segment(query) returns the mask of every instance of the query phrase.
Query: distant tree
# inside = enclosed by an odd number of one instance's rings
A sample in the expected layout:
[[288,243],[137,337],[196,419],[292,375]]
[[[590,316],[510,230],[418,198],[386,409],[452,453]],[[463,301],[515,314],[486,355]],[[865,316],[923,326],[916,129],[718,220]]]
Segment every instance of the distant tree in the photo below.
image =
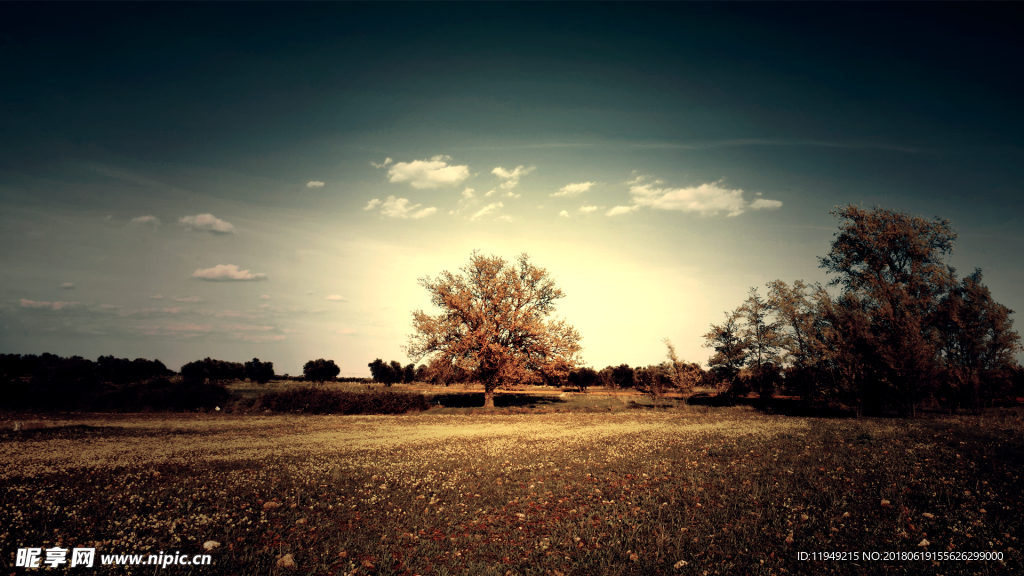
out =
[[273,362],[261,362],[257,357],[251,361],[245,363],[245,375],[250,381],[261,384],[265,384],[271,381],[274,376]]
[[416,367],[415,372],[414,381],[423,382],[428,382],[430,378],[430,372],[427,365],[421,364]]
[[403,379],[401,380],[405,383],[411,383],[415,381],[416,370],[414,369],[416,368],[414,363],[410,363],[404,367],[402,374],[403,374]]
[[537,372],[544,385],[560,388],[569,385],[569,378],[574,365],[564,359],[557,359],[540,367]]
[[677,389],[683,391],[688,391],[703,381],[703,370],[699,364],[693,363],[688,363],[677,355],[675,348],[670,339],[664,337],[663,342],[667,348],[667,356],[668,362],[666,367],[669,374],[672,386]]
[[389,387],[396,383],[402,382],[404,377],[404,370],[400,363],[396,361],[392,361],[386,364],[382,359],[377,359],[368,365],[370,368],[373,381],[382,383]]
[[575,387],[581,392],[585,393],[587,389],[597,384],[599,380],[597,371],[589,367],[580,367],[572,370],[569,375],[568,381],[571,386]]
[[212,384],[245,379],[245,366],[241,363],[216,360],[208,357],[202,360],[193,361],[182,366],[180,373],[185,380],[201,384],[208,381]]
[[326,381],[333,381],[340,372],[340,368],[335,364],[333,360],[318,359],[308,361],[303,367],[304,378],[308,381],[315,382],[321,384]]
[[633,368],[626,364],[622,364],[612,368],[612,379],[616,388],[623,389],[632,388],[636,386],[635,372]]
[[745,364],[748,353],[748,345],[741,330],[740,322],[741,316],[739,310],[726,314],[726,321],[720,325],[711,324],[711,330],[703,336],[706,340],[704,346],[715,349],[715,353],[709,360],[710,371],[715,375],[717,381],[725,385],[733,392],[741,392],[733,389],[736,377]]
[[424,276],[419,282],[431,295],[432,303],[443,311],[435,317],[416,310],[413,314],[414,333],[410,337],[406,353],[415,361],[429,357],[438,357],[469,372],[485,386],[485,408],[494,408],[494,389],[531,379],[541,368],[559,360],[575,365],[580,351],[580,334],[562,320],[546,320],[554,313],[556,301],[564,296],[544,269],[531,265],[526,254],[520,256],[516,265],[510,265],[498,256],[487,257],[473,251],[470,262],[459,276],[443,271],[436,281]]

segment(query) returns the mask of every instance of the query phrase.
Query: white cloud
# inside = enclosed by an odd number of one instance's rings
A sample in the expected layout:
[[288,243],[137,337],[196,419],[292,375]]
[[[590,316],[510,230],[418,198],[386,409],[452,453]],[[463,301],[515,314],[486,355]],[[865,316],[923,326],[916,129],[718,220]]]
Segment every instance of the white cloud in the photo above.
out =
[[61,290],[62,289],[73,289],[75,288],[75,284],[70,282],[65,282],[60,285]]
[[417,219],[426,217],[433,214],[438,210],[434,207],[430,207],[417,210],[422,204],[408,206],[409,200],[405,198],[397,198],[393,196],[389,196],[386,201],[382,203],[381,214],[393,218],[399,218],[403,219],[408,218]]
[[470,199],[474,198],[474,194],[475,190],[467,187],[462,193],[462,198],[467,200]]
[[590,213],[595,211],[598,210],[598,206],[583,206],[579,208],[579,212],[582,213]]
[[655,188],[656,182],[648,184],[635,184],[630,189],[633,204],[637,206],[645,206],[658,209],[700,213],[703,216],[715,215],[721,212],[726,212],[727,216],[732,217],[741,214],[748,209],[778,209],[783,203],[772,200],[758,199],[752,204],[745,200],[743,189],[728,189],[721,186],[721,181],[685,188]]
[[764,199],[759,198],[755,200],[750,204],[750,210],[760,210],[764,209],[766,210],[777,209],[782,206],[782,202],[780,201]]
[[229,234],[233,232],[234,226],[226,221],[217,218],[210,214],[201,214],[199,215],[182,217],[179,221],[180,224],[190,229],[209,232],[215,234]]
[[[499,186],[502,190],[508,191],[516,187],[519,182],[520,177],[528,174],[535,170],[535,167],[524,168],[520,165],[510,172],[500,167],[496,167],[491,172],[506,181]],[[513,194],[509,193],[510,197]]]
[[563,187],[557,192],[549,195],[553,197],[573,197],[588,191],[596,183],[592,182],[584,182],[580,183],[572,183]]
[[498,217],[496,220],[498,221],[511,222],[509,223],[514,222],[514,218],[508,215],[503,215]]
[[495,212],[503,207],[503,203],[499,202],[495,202],[497,203],[492,203],[482,208],[475,213],[471,216],[470,220],[477,220],[477,219]]
[[269,300],[270,298],[270,296],[268,295],[261,295],[259,298],[263,300]]
[[393,158],[387,157],[384,162],[379,164],[372,161],[370,163],[372,166],[379,169],[385,167],[393,162]]
[[308,188],[320,188],[324,187],[325,183],[321,181],[311,181],[306,184],[307,189]]
[[330,295],[325,298],[325,299],[331,301],[347,301],[347,299],[340,295]]
[[608,216],[614,216],[629,213],[638,209],[640,206],[617,206],[609,210],[606,214]]
[[267,275],[263,273],[252,273],[248,270],[239,270],[237,266],[232,264],[226,265],[221,264],[207,269],[198,269],[193,273],[191,277],[201,280],[208,281],[258,281],[267,279]]
[[367,211],[371,210],[381,203],[380,199],[374,199],[370,200],[367,205],[362,210]]
[[570,217],[568,212],[566,210],[562,210],[559,212],[559,216],[562,217],[568,218]]
[[161,224],[160,220],[154,216],[147,215],[133,218],[131,221],[132,224],[144,226],[150,226],[157,229]]
[[400,162],[391,167],[388,173],[389,181],[393,183],[408,182],[416,189],[430,189],[445,185],[457,184],[469,177],[468,165],[448,165],[449,156],[436,156],[428,160],[416,160],[412,162]]

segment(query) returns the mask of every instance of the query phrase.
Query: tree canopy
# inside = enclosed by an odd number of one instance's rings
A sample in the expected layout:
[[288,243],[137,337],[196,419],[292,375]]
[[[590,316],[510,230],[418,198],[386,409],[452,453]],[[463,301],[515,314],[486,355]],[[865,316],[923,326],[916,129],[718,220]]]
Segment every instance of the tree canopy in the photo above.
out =
[[496,388],[534,379],[547,367],[556,363],[565,363],[574,368],[581,350],[579,333],[563,320],[549,318],[554,313],[556,300],[565,297],[546,270],[530,264],[528,255],[522,253],[512,265],[498,256],[485,256],[474,250],[461,275],[443,271],[435,280],[425,276],[418,281],[430,294],[432,304],[441,310],[441,314],[431,315],[419,310],[413,312],[413,333],[409,337],[406,353],[415,361],[430,358],[471,373],[485,387],[485,407],[493,407],[493,393]]
[[340,369],[333,360],[318,359],[308,361],[303,367],[304,376],[306,380],[321,383],[325,381],[333,381],[340,372]]

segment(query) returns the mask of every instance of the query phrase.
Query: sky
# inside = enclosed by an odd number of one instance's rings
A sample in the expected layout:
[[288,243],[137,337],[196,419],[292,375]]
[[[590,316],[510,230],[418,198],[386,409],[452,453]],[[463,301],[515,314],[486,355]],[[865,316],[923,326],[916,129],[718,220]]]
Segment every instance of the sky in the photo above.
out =
[[645,365],[664,361],[666,337],[687,361],[707,363],[703,334],[745,299],[748,290],[774,280],[828,282],[817,260],[828,252],[839,222],[829,210],[849,203],[949,219],[959,235],[950,262],[962,277],[980,267],[996,302],[1024,311],[1024,135],[1022,41],[1009,5],[915,4],[318,3],[304,4],[77,4],[2,3],[0,15],[0,352],[160,359],[172,369],[199,358],[273,361],[277,373],[298,374],[308,359],[333,358],[345,376],[363,376],[374,359],[409,361],[404,352],[414,310],[436,312],[418,279],[464,267],[474,249],[513,261],[521,252],[550,273],[565,294],[556,312],[580,331],[587,366]]

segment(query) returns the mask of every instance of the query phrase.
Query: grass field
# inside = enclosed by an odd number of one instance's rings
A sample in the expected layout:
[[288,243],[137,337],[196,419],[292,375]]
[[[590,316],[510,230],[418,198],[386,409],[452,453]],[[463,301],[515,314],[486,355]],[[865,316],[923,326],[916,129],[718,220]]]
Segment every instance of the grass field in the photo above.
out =
[[[652,408],[617,398],[575,397],[556,405],[512,406],[491,415],[471,408],[446,408],[405,416],[142,415],[47,417],[47,429],[11,432],[9,415],[0,436],[0,566],[10,575],[28,572],[14,567],[16,549],[26,547],[97,547],[97,554],[203,553],[204,542],[217,541],[210,567],[65,568],[50,571],[152,574],[546,574],[1009,574],[1021,572],[1024,423],[1020,411],[994,411],[982,416],[930,416],[918,419],[815,419],[762,414],[750,408]],[[996,552],[1003,561],[864,560],[848,561],[798,560],[798,553],[841,552]],[[277,566],[289,554],[296,567]]]

